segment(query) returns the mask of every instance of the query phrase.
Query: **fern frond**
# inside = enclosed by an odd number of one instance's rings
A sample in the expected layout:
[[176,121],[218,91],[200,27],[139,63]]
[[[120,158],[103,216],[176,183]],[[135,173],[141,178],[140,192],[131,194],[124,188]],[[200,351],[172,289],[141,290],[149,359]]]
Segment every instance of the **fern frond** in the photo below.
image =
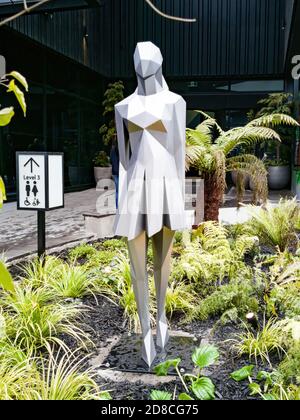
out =
[[282,286],[296,281],[299,281],[300,277],[300,262],[295,262],[295,263],[288,266],[278,278],[276,282],[278,284]]
[[278,246],[281,251],[283,251],[293,242],[298,240],[295,231],[295,225],[300,216],[300,211],[296,199],[291,200],[281,199],[278,206],[274,207],[269,201],[265,207],[257,209],[258,208],[251,206],[247,206],[248,212],[252,218],[249,222],[250,231],[253,235],[258,236],[263,244],[270,246],[276,249]]
[[231,248],[227,237],[228,233],[226,229],[222,224],[214,222],[207,222],[198,229],[197,236],[199,237],[202,247],[204,251],[217,256],[221,259],[224,258],[229,260],[232,256]]
[[270,128],[253,126],[248,126],[243,127],[235,128],[226,132],[224,135],[220,136],[216,143],[217,146],[224,151],[225,156],[226,156],[235,149],[239,146],[243,145],[252,146],[260,142],[263,142],[269,140],[275,140],[281,142],[280,136],[275,131]]
[[238,260],[244,258],[245,254],[253,249],[253,248],[258,242],[258,238],[254,236],[240,235],[236,240],[233,247],[234,249],[234,254]]
[[186,134],[186,166],[187,170],[191,167],[195,167],[201,171],[205,171],[209,172],[215,170],[215,157],[212,152],[211,147],[212,147],[210,137],[196,130],[187,129]]
[[195,111],[204,117],[205,119],[199,126],[198,124],[197,130],[202,132],[208,135],[212,136],[212,135],[215,129],[219,136],[220,135],[224,134],[224,132],[220,126],[214,118],[213,118],[208,114],[202,111]]
[[270,128],[284,125],[291,126],[295,126],[293,127],[299,126],[299,124],[295,119],[288,115],[284,114],[275,113],[273,114],[265,115],[255,119],[249,123],[246,127],[270,127]]
[[203,148],[199,145],[197,141],[191,137],[187,137],[186,144],[185,166],[186,172],[200,159],[203,152]]
[[[212,160],[212,155],[208,152],[211,146],[211,142],[209,136],[199,132],[197,130],[187,129],[186,132],[186,169],[187,171],[194,166],[200,169],[202,166],[206,167],[207,165],[205,163],[206,155],[210,156]],[[209,167],[211,164],[211,162],[207,162]]]
[[[253,189],[253,202],[255,203],[259,201],[266,202],[268,195],[268,188],[267,171],[263,162],[255,156],[246,154],[245,155],[237,156],[227,159],[226,166],[228,172],[235,171],[244,175],[248,175],[252,181]],[[243,196],[243,190],[239,191],[241,192],[238,200],[242,200]]]

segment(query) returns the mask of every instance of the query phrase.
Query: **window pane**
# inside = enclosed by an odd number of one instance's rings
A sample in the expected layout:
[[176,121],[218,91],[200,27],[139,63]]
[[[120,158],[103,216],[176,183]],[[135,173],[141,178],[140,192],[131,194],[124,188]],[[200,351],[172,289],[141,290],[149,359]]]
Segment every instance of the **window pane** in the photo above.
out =
[[263,80],[259,81],[241,81],[231,82],[231,91],[236,92],[270,92],[283,91],[284,89],[284,84],[283,80]]
[[229,85],[227,81],[173,81],[168,81],[170,89],[176,92],[186,93],[203,92],[212,92],[221,91],[219,92],[225,91],[225,92],[229,90]]

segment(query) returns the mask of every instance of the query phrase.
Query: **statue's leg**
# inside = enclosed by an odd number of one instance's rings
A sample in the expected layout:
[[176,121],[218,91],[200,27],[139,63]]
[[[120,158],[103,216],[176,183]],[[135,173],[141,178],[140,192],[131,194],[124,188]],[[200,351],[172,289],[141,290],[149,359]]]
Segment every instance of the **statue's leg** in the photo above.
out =
[[154,275],[157,298],[157,344],[160,348],[164,349],[169,337],[168,332],[168,324],[166,316],[165,307],[166,295],[170,273],[171,257],[173,242],[175,232],[167,228],[164,228],[152,238],[153,247]]
[[147,270],[147,242],[146,233],[144,232],[138,237],[131,241],[128,241],[128,246],[131,263],[131,273],[132,283],[135,295],[139,317],[141,325],[143,340],[143,344],[142,357],[149,367],[151,366],[155,358],[156,354],[151,328],[149,305],[149,290]]

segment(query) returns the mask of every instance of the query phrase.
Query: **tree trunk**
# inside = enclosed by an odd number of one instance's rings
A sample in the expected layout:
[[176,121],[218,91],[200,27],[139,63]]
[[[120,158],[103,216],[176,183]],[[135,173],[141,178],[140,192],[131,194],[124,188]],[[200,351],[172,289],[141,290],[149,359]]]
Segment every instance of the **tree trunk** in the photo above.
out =
[[277,144],[276,147],[276,154],[277,162],[281,161],[280,160],[280,144]]
[[204,210],[204,215],[205,221],[219,221],[219,210],[223,199],[224,189],[222,185],[218,181],[215,173],[208,173],[204,175],[204,190],[205,188],[204,195],[205,199]]

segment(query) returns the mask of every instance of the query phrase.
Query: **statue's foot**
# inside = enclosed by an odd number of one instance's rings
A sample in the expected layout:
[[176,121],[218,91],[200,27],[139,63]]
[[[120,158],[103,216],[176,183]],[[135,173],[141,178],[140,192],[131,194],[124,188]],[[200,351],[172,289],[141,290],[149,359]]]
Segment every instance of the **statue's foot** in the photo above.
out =
[[156,352],[153,338],[151,329],[147,334],[145,338],[143,340],[142,357],[143,359],[149,367],[151,367],[156,356]]
[[167,344],[169,340],[168,324],[165,316],[164,319],[165,320],[157,320],[157,338],[156,343],[159,348],[164,349]]

